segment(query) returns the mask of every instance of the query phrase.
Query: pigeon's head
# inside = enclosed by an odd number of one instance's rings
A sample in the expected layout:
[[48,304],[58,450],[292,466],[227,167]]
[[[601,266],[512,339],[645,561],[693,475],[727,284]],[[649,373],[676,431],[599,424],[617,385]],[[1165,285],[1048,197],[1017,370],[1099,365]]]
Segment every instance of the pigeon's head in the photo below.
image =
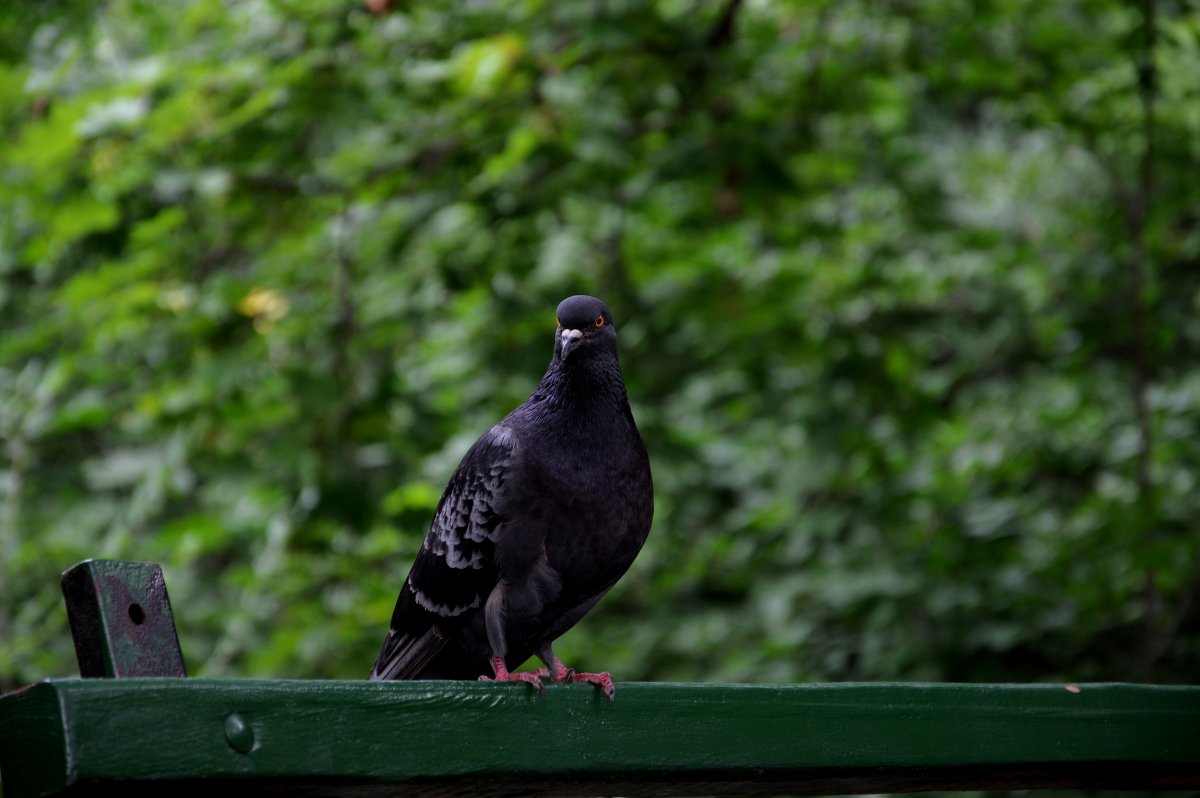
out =
[[565,362],[569,357],[578,358],[589,352],[615,352],[616,331],[610,311],[602,301],[591,296],[575,295],[563,300],[558,306],[556,316],[558,324],[555,343],[555,356]]

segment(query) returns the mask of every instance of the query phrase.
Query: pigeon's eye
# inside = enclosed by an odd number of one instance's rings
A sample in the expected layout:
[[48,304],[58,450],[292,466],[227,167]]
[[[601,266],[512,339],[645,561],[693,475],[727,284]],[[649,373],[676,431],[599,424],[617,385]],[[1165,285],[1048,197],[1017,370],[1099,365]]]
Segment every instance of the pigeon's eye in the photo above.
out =
[[560,318],[556,316],[556,325],[560,327],[562,326]]
[[604,327],[605,320],[603,314],[599,315],[594,323],[594,327],[598,329]]

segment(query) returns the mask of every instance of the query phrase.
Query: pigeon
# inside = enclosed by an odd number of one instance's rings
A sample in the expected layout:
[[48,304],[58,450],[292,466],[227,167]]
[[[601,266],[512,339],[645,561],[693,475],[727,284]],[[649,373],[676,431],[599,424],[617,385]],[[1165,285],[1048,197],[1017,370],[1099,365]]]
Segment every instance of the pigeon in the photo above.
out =
[[[630,567],[648,536],[654,511],[650,461],[631,412],[619,364],[615,324],[607,305],[593,297],[576,294],[559,303],[552,359],[543,377],[528,399],[474,442],[457,467],[439,501],[431,526],[397,599],[391,625],[370,675],[371,680],[460,679],[526,683],[542,691],[542,678],[595,684],[613,701],[616,691],[609,673],[575,672],[555,656],[551,644],[587,614]],[[530,672],[512,671],[533,654],[546,666]]]

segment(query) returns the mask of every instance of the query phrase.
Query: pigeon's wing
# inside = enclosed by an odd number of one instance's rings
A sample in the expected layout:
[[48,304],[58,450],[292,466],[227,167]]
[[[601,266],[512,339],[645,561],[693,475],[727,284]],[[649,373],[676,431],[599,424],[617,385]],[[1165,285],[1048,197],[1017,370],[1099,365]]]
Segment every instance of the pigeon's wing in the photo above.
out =
[[517,437],[503,424],[494,427],[477,441],[465,455],[443,493],[429,531],[398,598],[388,635],[371,673],[370,679],[415,679],[462,626],[483,608],[498,580],[495,550],[499,529],[503,521],[507,495],[517,474]]

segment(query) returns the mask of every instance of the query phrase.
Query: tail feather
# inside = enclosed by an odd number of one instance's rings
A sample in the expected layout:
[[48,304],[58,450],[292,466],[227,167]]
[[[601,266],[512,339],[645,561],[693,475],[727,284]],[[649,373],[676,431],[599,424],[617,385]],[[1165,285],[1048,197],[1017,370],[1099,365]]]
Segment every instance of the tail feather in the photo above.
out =
[[447,642],[447,638],[437,633],[436,628],[429,628],[420,636],[413,635],[390,630],[378,657],[369,676],[369,680],[400,680],[420,678],[423,671],[437,655]]

